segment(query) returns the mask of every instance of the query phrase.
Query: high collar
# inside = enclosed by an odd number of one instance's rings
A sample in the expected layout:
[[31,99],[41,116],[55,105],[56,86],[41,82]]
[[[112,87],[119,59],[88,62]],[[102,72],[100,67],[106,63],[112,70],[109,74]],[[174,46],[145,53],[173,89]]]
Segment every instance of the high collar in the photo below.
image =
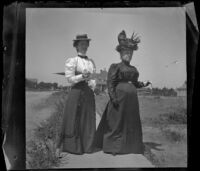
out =
[[123,59],[121,63],[126,64],[124,65],[130,66],[130,62],[124,60]]
[[88,57],[84,55],[78,54],[78,56],[84,59],[88,59]]
[[82,56],[86,56],[87,55],[80,52],[77,52],[78,55]]

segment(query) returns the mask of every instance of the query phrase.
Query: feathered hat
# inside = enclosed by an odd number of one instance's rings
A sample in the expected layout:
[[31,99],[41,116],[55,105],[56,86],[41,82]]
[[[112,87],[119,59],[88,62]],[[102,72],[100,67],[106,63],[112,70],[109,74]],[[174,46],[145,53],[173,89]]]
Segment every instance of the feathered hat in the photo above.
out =
[[125,31],[123,29],[122,32],[120,32],[118,36],[118,40],[119,44],[117,45],[116,50],[119,52],[123,50],[123,49],[127,49],[136,50],[138,49],[138,45],[136,44],[140,43],[140,37],[135,34],[134,31],[131,37],[132,38],[127,38],[126,35]]

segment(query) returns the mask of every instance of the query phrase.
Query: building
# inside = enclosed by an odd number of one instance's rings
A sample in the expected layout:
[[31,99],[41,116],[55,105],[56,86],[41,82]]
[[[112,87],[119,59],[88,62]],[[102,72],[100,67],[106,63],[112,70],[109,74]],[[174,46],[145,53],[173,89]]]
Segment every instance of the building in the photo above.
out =
[[97,73],[93,74],[93,76],[96,80],[96,88],[100,90],[101,91],[105,91],[105,90],[107,87],[107,74],[109,73],[105,70],[100,70],[100,73]]
[[183,85],[180,87],[176,89],[177,95],[177,96],[182,97],[186,97],[187,95],[187,82],[185,81]]

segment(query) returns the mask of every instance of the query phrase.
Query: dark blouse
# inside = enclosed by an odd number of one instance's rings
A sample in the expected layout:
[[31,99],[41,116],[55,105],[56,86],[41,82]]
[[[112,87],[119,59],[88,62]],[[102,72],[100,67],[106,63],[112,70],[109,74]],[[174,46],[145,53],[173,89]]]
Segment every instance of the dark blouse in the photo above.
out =
[[144,87],[144,83],[139,81],[138,82],[139,73],[137,69],[133,66],[126,62],[120,62],[122,63],[112,64],[110,67],[108,73],[107,83],[108,87],[108,91],[111,101],[117,100],[116,99],[116,94],[115,89],[118,83],[121,82],[132,82],[133,86],[134,84],[136,88],[139,88]]

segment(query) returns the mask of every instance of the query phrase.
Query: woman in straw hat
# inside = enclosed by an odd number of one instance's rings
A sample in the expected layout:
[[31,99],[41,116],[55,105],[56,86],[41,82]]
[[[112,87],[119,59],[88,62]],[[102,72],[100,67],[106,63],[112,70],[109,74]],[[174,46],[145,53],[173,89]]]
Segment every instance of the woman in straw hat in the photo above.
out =
[[96,128],[95,113],[95,104],[94,93],[92,89],[95,85],[94,80],[91,80],[91,74],[95,72],[95,65],[93,61],[86,56],[87,48],[88,50],[90,40],[92,40],[87,37],[87,33],[82,35],[77,35],[75,40],[73,40],[73,45],[77,51],[77,56],[67,59],[65,65],[65,76],[67,81],[71,86],[71,90],[68,95],[65,105],[62,123],[61,130],[57,144],[57,154],[61,151],[76,154],[91,153],[95,151],[92,145]]
[[141,154],[144,152],[143,145],[142,134],[141,119],[140,121],[139,106],[137,92],[137,88],[148,86],[151,82],[144,83],[138,81],[139,73],[137,69],[133,66],[130,63],[134,51],[138,49],[137,45],[140,41],[139,37],[135,36],[134,33],[130,39],[126,37],[125,31],[122,31],[118,36],[119,45],[115,48],[120,54],[121,62],[116,64],[112,64],[109,69],[107,82],[108,88],[108,92],[110,97],[110,101],[108,103],[104,112],[96,133],[95,138],[95,145],[99,150],[102,149],[106,153],[110,153],[114,155],[119,154],[125,154],[132,153]]

